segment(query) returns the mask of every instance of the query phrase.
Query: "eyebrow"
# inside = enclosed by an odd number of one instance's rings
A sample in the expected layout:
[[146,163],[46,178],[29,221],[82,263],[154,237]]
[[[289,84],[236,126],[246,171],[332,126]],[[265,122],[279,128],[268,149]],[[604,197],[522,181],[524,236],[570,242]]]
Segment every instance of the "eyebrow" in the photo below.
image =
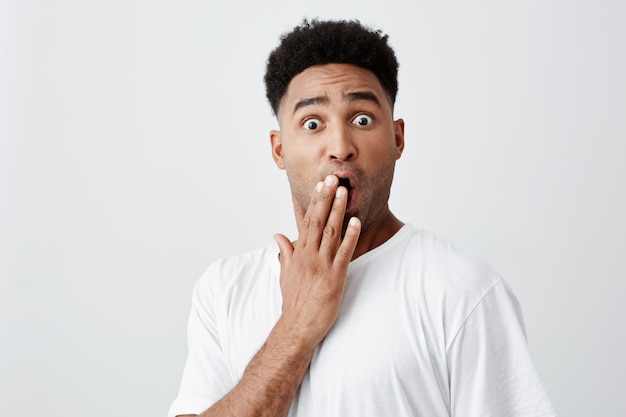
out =
[[[348,93],[344,97],[346,101],[350,102],[360,100],[365,100],[373,102],[379,106],[380,106],[380,102],[376,95],[371,92],[367,91],[357,91]],[[325,96],[319,96],[315,97],[305,98],[296,103],[294,107],[293,113],[294,113],[301,108],[312,105],[323,105],[328,104],[329,98]]]
[[322,96],[318,96],[316,97],[306,98],[299,101],[296,104],[293,111],[294,113],[299,109],[306,106],[322,104],[327,104],[329,101],[328,97]]
[[380,103],[378,99],[372,92],[366,91],[359,91],[355,92],[347,93],[345,97],[347,101],[364,100],[372,101],[373,102],[380,106]]

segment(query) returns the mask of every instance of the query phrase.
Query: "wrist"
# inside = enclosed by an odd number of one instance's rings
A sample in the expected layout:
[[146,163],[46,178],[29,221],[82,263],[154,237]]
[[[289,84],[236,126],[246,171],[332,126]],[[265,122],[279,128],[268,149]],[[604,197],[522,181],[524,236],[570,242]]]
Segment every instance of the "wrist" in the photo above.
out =
[[300,358],[310,357],[323,337],[321,338],[315,336],[316,332],[312,329],[308,329],[299,324],[294,322],[283,316],[281,316],[272,330],[268,338],[268,342],[275,344],[280,349],[282,354],[286,357],[291,357],[297,360]]

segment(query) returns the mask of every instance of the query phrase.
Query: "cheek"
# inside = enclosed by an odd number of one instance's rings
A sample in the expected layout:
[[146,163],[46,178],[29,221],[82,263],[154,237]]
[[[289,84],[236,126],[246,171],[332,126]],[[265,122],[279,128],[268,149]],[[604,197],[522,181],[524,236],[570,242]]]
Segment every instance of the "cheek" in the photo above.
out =
[[294,179],[298,178],[305,179],[312,181],[316,178],[316,171],[318,167],[317,163],[318,159],[319,150],[317,146],[295,146],[286,146],[283,150],[283,162],[289,177]]
[[315,177],[310,167],[301,160],[290,160],[285,162],[285,171],[287,175],[292,192],[299,194],[305,193],[308,190],[313,188],[314,186],[313,182]]
[[[394,165],[397,158],[397,149],[395,144],[390,144],[387,140],[383,141],[368,149],[367,156],[368,160],[371,167],[376,167],[375,171],[376,170],[383,170],[390,165]],[[365,153],[362,152],[361,155],[365,157]]]

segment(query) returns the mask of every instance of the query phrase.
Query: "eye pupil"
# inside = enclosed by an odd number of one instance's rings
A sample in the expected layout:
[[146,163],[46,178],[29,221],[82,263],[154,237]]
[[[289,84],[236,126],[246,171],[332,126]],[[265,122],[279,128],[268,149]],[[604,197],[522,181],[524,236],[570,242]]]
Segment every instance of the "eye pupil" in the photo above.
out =
[[308,129],[312,130],[317,128],[318,127],[318,123],[316,121],[312,120],[311,120],[307,122],[307,129]]
[[357,123],[361,126],[365,126],[369,124],[369,118],[365,116],[362,116],[358,118]]

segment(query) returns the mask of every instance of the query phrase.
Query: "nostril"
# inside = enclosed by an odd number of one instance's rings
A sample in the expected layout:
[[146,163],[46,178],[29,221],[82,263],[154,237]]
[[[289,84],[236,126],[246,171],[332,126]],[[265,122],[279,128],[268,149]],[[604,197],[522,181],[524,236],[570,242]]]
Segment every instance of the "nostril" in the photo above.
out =
[[336,159],[344,161],[347,161],[353,159],[354,155],[355,154],[351,153],[345,156],[346,157],[342,157],[335,155],[330,155],[331,159]]

